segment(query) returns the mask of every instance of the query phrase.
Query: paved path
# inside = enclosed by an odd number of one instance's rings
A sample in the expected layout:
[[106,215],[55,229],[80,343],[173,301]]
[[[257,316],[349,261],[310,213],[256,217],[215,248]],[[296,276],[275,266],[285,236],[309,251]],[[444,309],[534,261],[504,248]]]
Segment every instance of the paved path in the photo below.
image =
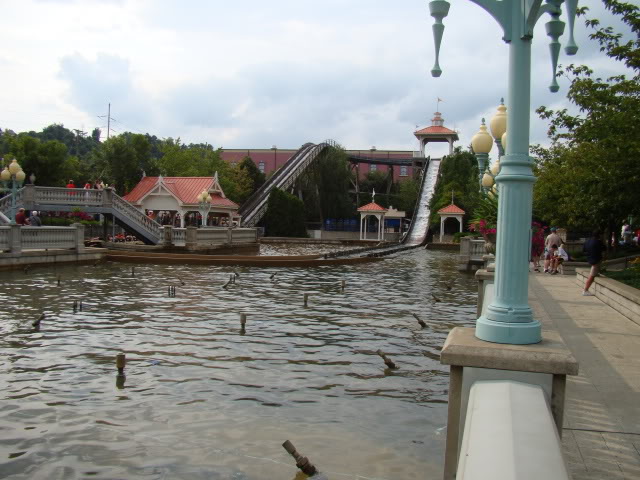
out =
[[609,479],[640,479],[640,326],[613,310],[595,297],[583,297],[573,275],[557,275],[533,274],[530,278],[530,304],[543,324],[543,328],[555,329],[559,332],[579,362],[580,375],[568,379],[563,435],[564,452],[574,480]]

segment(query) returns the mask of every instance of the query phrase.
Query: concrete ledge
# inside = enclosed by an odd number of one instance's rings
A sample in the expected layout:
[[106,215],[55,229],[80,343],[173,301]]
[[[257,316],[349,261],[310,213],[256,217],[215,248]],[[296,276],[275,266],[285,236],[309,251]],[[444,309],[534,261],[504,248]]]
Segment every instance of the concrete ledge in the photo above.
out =
[[83,252],[79,253],[75,250],[56,249],[23,251],[20,255],[4,254],[0,254],[0,270],[8,270],[22,268],[28,265],[47,265],[67,263],[74,263],[93,262],[103,259],[107,249],[99,248],[85,248]]
[[539,344],[525,345],[514,345],[485,342],[475,337],[475,329],[471,328],[456,327],[449,334],[441,352],[441,363],[454,366],[474,367],[529,372],[542,372],[551,374],[578,375],[578,363],[571,352],[564,343],[558,333],[550,331],[542,331],[542,340]]
[[[599,276],[595,280],[590,290],[594,293],[597,298],[621,314],[640,326],[640,290],[632,287],[610,278]],[[589,270],[585,269],[577,269],[576,274],[576,281],[583,289],[589,274]]]
[[510,480],[547,479],[566,480],[570,478],[563,458],[561,445],[547,399],[540,386],[510,381],[478,381],[471,388],[460,458],[456,479],[466,480],[477,479]]

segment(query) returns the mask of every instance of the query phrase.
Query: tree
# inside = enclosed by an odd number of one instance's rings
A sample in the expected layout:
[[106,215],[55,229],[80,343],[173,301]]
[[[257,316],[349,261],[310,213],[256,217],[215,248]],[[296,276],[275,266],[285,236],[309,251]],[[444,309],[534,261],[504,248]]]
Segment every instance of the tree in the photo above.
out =
[[458,146],[451,155],[444,157],[440,167],[440,177],[429,205],[431,213],[430,221],[431,225],[439,225],[440,219],[437,211],[451,203],[453,198],[456,205],[465,210],[464,224],[466,225],[481,197],[478,181],[478,166],[474,155],[469,151],[464,151]]
[[[588,231],[596,227],[616,232],[618,224],[630,214],[640,214],[640,161],[640,67],[640,11],[637,6],[616,0],[603,0],[605,7],[620,18],[623,24],[630,28],[635,37],[627,41],[611,27],[601,27],[598,19],[585,19],[586,26],[595,30],[589,37],[600,45],[600,50],[610,57],[624,64],[632,76],[618,75],[604,79],[595,76],[594,71],[587,66],[569,65],[558,73],[570,77],[571,83],[567,97],[578,109],[578,115],[572,115],[565,109],[556,111],[541,107],[537,110],[541,118],[550,120],[549,133],[552,143],[549,148],[534,147],[535,169],[538,180],[534,187],[534,213],[548,222]],[[586,15],[587,9],[582,8],[579,15]]]
[[80,170],[80,165],[77,158],[69,157],[67,147],[61,142],[56,140],[42,141],[27,134],[20,134],[9,139],[9,151],[18,161],[27,175],[35,174],[38,185],[57,186],[64,186],[69,178],[76,178]]
[[313,164],[309,166],[299,181],[308,218],[312,220],[323,222],[329,218],[338,219],[351,218],[355,213],[355,206],[349,195],[351,174],[346,153],[342,148],[329,147],[323,150]]
[[295,196],[275,188],[271,192],[269,198],[265,217],[266,231],[267,236],[298,237],[307,237],[305,222],[305,211],[303,202]]
[[251,195],[256,191],[265,183],[266,179],[265,174],[261,172],[250,157],[246,156],[242,160],[239,165],[240,169],[245,171],[247,175],[251,180],[252,183],[251,188]]

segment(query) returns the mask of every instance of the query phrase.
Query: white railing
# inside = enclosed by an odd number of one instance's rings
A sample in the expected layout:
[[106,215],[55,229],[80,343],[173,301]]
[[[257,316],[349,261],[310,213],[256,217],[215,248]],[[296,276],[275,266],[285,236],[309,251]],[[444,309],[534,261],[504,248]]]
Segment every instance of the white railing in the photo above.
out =
[[178,246],[184,246],[186,242],[186,228],[173,228],[172,231],[172,236],[173,234],[172,240],[173,244],[177,245]]
[[570,479],[562,453],[562,447],[550,407],[542,387],[532,384],[504,381],[477,381],[471,387],[456,478],[462,480],[482,479],[503,480],[531,480],[535,479],[566,480]]
[[159,240],[161,236],[161,225],[146,215],[135,207],[114,193],[113,195],[112,202],[113,208],[124,216],[134,221],[137,225],[153,235]]
[[34,202],[38,204],[55,205],[77,205],[78,207],[87,206],[101,206],[103,203],[103,190],[89,189],[77,189],[53,187],[35,187]]
[[486,253],[484,246],[485,246],[485,241],[482,239],[471,239],[470,242],[470,256],[474,259],[481,259]]
[[229,238],[228,229],[226,228],[208,227],[210,228],[198,228],[196,240],[198,245],[219,245],[227,243]]
[[28,249],[35,249],[58,248],[64,249],[69,248],[74,248],[77,244],[77,229],[74,227],[33,227],[25,226],[21,228],[21,247],[23,250]]
[[0,227],[0,250],[12,253],[19,253],[24,250],[53,249],[73,249],[82,250],[84,247],[84,226],[81,225],[69,227],[34,227],[26,226],[13,225]]
[[[11,201],[12,195],[10,194],[0,199],[0,213],[3,213],[7,218],[10,214],[11,208]],[[23,188],[16,191],[16,209],[22,203],[23,193]]]

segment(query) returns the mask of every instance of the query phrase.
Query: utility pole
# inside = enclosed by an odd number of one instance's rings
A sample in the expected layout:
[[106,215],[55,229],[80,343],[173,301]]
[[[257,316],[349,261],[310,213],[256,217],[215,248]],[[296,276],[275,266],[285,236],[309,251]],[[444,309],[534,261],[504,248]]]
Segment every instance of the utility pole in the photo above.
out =
[[[108,105],[108,113],[106,117],[107,119],[107,140],[109,139],[110,135],[110,130],[111,130],[110,126],[110,122],[112,119],[112,117],[110,115],[110,102]],[[98,116],[98,118],[105,118],[105,116],[103,114],[102,116]]]
[[76,156],[79,156],[79,140],[81,136],[83,139],[87,132],[85,132],[80,129],[73,129],[73,130],[76,134],[75,145],[76,143]]

